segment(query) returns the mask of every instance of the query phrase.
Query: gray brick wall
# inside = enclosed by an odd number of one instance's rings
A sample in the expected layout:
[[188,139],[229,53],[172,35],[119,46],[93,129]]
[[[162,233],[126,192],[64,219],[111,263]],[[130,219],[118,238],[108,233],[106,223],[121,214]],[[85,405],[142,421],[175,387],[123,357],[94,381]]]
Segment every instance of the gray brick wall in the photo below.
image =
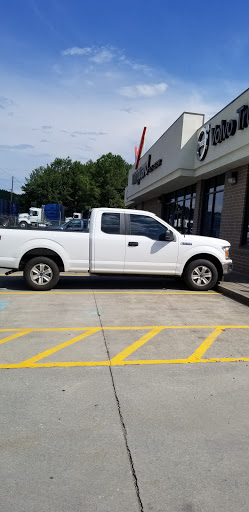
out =
[[162,216],[162,205],[161,201],[157,198],[149,200],[143,202],[143,210],[145,210],[153,213],[160,217]]
[[228,183],[229,172],[226,173],[225,178],[225,184],[221,222],[220,237],[228,240],[231,244],[231,256],[233,260],[235,271],[241,272],[249,275],[249,247],[242,245],[242,240],[245,223],[245,216],[247,204],[249,199],[248,194],[249,194],[248,187],[249,167],[247,165],[233,170],[238,173],[237,178],[237,183],[233,185]]

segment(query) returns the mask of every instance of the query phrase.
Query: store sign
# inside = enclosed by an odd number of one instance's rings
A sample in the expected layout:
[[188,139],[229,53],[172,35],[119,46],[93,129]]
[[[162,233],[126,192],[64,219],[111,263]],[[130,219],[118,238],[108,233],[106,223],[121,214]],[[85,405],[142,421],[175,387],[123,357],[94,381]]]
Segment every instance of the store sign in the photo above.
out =
[[249,107],[246,105],[244,105],[235,111],[238,113],[238,119],[222,120],[220,125],[215,125],[215,127],[211,129],[211,124],[206,125],[200,132],[198,136],[197,143],[197,157],[199,161],[203,161],[207,154],[210,142],[210,133],[211,135],[211,144],[214,146],[222,142],[227,139],[231,136],[234,136],[237,130],[243,130],[249,126]]
[[197,141],[197,156],[198,160],[202,161],[205,159],[208,149],[209,145],[209,141],[210,125],[206,125],[201,131],[199,134]]
[[148,155],[148,159],[147,162],[140,167],[133,173],[132,178],[132,184],[140,184],[141,179],[142,179],[151,172],[155,170],[157,168],[162,165],[162,159],[157,160],[154,164],[151,165],[151,155]]

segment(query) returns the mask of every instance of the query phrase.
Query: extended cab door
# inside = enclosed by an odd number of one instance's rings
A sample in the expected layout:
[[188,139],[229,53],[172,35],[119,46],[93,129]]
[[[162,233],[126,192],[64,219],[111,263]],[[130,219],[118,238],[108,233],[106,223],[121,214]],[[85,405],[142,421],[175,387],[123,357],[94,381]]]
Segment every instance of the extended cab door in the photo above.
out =
[[124,273],[131,273],[154,274],[175,274],[178,254],[178,238],[174,230],[174,240],[166,242],[165,237],[167,227],[152,216],[132,213],[126,215],[126,252]]
[[124,273],[125,243],[126,238],[125,233],[124,214],[117,212],[103,212],[99,211],[95,219],[95,225],[93,231],[90,235],[90,270],[93,274],[95,272],[108,273]]

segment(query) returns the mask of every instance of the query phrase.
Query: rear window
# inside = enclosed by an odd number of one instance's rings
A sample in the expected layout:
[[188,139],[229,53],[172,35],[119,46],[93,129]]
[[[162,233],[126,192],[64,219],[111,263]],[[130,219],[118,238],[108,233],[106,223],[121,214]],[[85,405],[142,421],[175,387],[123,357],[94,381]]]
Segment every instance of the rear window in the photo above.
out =
[[118,213],[104,213],[102,214],[101,225],[101,229],[104,233],[111,234],[120,234],[120,214]]

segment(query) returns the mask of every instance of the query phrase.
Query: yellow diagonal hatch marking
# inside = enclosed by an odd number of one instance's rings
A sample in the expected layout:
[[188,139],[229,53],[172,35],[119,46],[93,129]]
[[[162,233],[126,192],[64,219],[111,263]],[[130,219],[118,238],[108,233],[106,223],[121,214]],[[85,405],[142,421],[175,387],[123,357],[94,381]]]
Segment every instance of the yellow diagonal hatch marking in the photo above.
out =
[[9,336],[2,339],[0,339],[0,344],[2,344],[12,340],[20,337],[33,331],[31,330],[33,329],[25,329],[15,334]]
[[119,364],[121,362],[126,358],[151,339],[164,329],[164,327],[157,327],[159,326],[155,327],[138,340],[121,352],[111,359],[110,363],[113,365]]
[[196,350],[188,359],[188,362],[195,362],[199,361],[207,350],[218,337],[223,331],[225,329],[221,327],[217,327],[214,331],[212,331],[209,335],[203,342]]
[[26,360],[21,363],[24,367],[27,364],[35,363],[35,362],[47,357],[52,354],[77,342],[97,332],[102,329],[99,327],[97,328],[93,328],[83,333],[52,348],[40,353],[33,357]]

